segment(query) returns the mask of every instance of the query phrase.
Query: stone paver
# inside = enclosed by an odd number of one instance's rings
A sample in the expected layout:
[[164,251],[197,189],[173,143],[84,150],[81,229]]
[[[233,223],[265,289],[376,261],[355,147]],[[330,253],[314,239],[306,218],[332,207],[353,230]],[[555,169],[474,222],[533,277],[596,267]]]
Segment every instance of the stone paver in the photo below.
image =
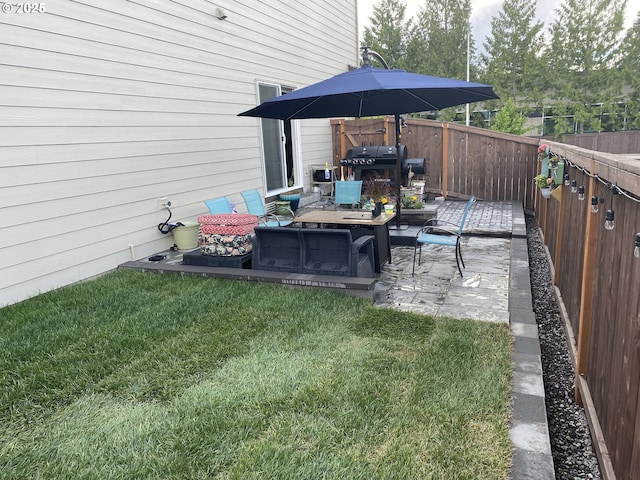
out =
[[472,236],[462,238],[462,249],[466,267],[463,271],[464,277],[460,277],[456,265],[454,248],[430,245],[423,247],[420,266],[416,261],[416,273],[412,275],[414,248],[407,246],[397,246],[392,249],[392,264],[384,265],[377,284],[374,298],[376,305],[393,307],[398,309],[440,316],[504,322],[509,322],[509,281],[510,239]]
[[[476,201],[472,209],[469,214],[465,225],[464,232],[474,234],[500,234],[511,233],[513,229],[513,218],[512,211],[513,203],[505,201]],[[438,208],[437,217],[441,219],[445,219],[454,223],[459,224],[467,201],[446,201]]]

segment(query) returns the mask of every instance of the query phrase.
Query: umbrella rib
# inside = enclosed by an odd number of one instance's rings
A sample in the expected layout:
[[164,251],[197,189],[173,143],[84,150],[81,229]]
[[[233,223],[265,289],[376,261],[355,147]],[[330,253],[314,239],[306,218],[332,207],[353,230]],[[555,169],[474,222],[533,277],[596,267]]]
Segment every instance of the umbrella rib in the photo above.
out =
[[[441,107],[434,104],[424,99],[407,89],[403,89],[408,95],[412,96],[424,104],[429,106],[433,110],[440,110],[447,107]],[[484,99],[491,99],[496,97],[487,94],[483,94],[480,92],[473,91],[466,88],[456,88],[455,90],[465,93],[468,93],[476,95],[480,95],[484,96]],[[479,98],[478,100],[474,100],[470,102],[462,102],[465,103],[473,103],[481,101]]]
[[[496,96],[494,96],[480,92],[476,90],[474,90],[467,88],[458,88],[459,91],[475,95],[483,96],[484,98],[482,99],[487,99],[491,100],[496,98]],[[472,102],[464,102],[467,103],[473,103],[483,100],[481,99],[477,99],[479,100],[475,100]]]
[[309,107],[324,97],[325,96],[320,96],[316,98],[315,98],[310,102],[305,104],[286,118],[288,120],[295,119],[296,116],[301,112],[302,112]]
[[430,109],[433,110],[440,110],[437,106],[429,102],[410,91],[406,89],[403,89],[406,93],[420,101],[422,103],[427,105],[432,108]]

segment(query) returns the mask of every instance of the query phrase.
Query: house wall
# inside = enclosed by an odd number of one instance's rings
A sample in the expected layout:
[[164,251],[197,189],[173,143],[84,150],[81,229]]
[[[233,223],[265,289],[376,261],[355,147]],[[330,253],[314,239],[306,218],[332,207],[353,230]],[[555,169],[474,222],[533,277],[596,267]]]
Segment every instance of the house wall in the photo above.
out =
[[[355,0],[300,2],[296,0],[255,1],[161,0],[84,0],[76,1],[55,0],[44,2],[44,13],[0,13],[0,287],[0,306],[103,273],[134,257],[139,259],[170,247],[174,239],[160,233],[156,226],[168,217],[157,198],[168,197],[173,205],[173,220],[193,220],[206,211],[203,200],[226,194],[241,212],[245,210],[239,191],[264,187],[258,119],[236,116],[257,104],[256,81],[268,81],[298,88],[339,73],[358,63]],[[331,161],[331,133],[328,119],[300,121],[302,159],[305,166]],[[218,7],[228,15],[223,21],[215,16]],[[308,174],[303,187],[309,188]]]

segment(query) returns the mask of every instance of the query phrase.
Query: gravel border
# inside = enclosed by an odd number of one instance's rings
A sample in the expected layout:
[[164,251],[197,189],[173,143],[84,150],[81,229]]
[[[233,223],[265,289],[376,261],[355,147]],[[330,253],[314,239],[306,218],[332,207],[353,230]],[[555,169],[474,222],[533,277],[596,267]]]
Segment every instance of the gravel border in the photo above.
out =
[[566,335],[554,291],[549,265],[541,239],[535,217],[526,214],[528,253],[533,306],[539,333],[546,407],[555,473],[557,479],[601,479],[597,458],[593,449],[588,423],[583,409],[574,402],[574,368],[569,354]]

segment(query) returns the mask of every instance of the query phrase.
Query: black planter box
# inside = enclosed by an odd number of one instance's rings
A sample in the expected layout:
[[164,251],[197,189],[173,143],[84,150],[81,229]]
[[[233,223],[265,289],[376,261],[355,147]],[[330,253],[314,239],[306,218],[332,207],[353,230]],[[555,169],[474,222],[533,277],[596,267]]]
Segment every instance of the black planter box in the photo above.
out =
[[252,253],[248,253],[243,255],[227,256],[203,255],[202,254],[199,248],[190,252],[183,254],[183,265],[190,265],[214,267],[239,268],[244,269],[250,269],[251,265]]

